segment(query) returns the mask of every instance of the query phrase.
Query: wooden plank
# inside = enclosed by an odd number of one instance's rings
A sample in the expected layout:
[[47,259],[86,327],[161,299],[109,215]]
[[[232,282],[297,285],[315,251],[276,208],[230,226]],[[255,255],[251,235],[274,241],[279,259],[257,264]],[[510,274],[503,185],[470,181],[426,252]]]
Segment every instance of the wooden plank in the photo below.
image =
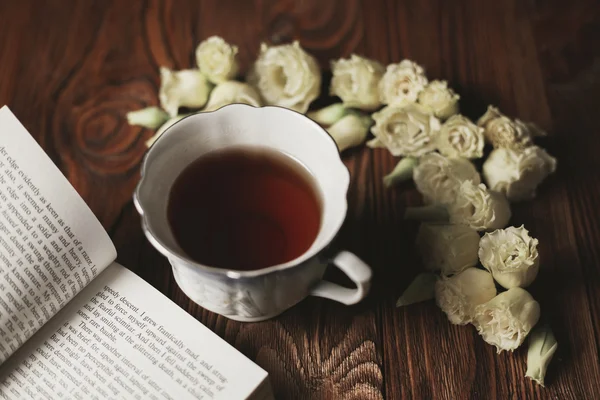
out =
[[[0,0],[0,104],[8,104],[54,160],[102,221],[118,247],[121,261],[270,372],[277,396],[288,399],[474,398],[565,399],[598,398],[600,331],[600,174],[600,124],[596,114],[600,98],[600,8],[594,0],[571,3],[501,1],[483,4],[475,0],[376,1],[208,0],[201,1],[47,2]],[[348,218],[335,245],[355,252],[371,264],[375,272],[373,293],[361,305],[346,307],[326,300],[308,299],[272,321],[246,325],[209,313],[191,302],[174,283],[168,262],[144,240],[131,198],[150,131],[126,126],[125,112],[157,103],[158,67],[187,68],[195,66],[194,49],[200,40],[216,33],[239,46],[242,71],[248,71],[261,42],[283,43],[298,39],[327,70],[330,60],[356,52],[388,64],[408,57],[424,65],[430,78],[445,79],[459,91],[464,112],[475,119],[491,102],[513,116],[536,121],[551,133],[542,143],[559,159],[559,168],[533,202],[515,205],[513,223],[523,224],[539,239],[543,270],[530,292],[541,302],[544,317],[554,327],[560,346],[544,390],[524,378],[526,349],[499,355],[480,339],[472,327],[451,326],[433,303],[427,303],[397,310],[394,301],[420,268],[412,245],[417,225],[402,222],[403,208],[421,201],[411,183],[387,191],[380,180],[398,161],[382,150],[357,149],[343,155],[352,174]],[[342,283],[344,278],[333,270],[328,277]]]

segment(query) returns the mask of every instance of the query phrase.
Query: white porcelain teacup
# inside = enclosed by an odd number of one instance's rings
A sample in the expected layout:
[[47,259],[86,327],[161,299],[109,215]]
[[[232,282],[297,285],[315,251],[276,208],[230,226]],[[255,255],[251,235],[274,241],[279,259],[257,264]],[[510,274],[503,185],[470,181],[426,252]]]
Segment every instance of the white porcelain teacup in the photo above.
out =
[[[189,298],[204,308],[238,321],[260,321],[276,316],[310,295],[332,299],[348,305],[356,303],[365,297],[370,287],[371,269],[355,255],[346,251],[341,252],[331,259],[325,257],[324,250],[335,237],[345,218],[347,209],[346,196],[349,184],[349,172],[342,162],[335,142],[320,126],[301,114],[280,107],[267,107],[257,108],[240,104],[233,104],[212,112],[190,115],[167,129],[148,151],[142,166],[142,177],[134,196],[135,205],[142,217],[142,227],[148,239],[157,250],[167,257],[173,268],[174,277],[182,290]],[[258,270],[246,271],[227,270],[200,264],[190,259],[179,247],[170,228],[167,216],[167,206],[171,187],[178,176],[188,165],[204,154],[231,146],[255,146],[266,147],[287,154],[304,165],[310,172],[322,195],[321,228],[311,247],[303,254],[292,261]],[[333,263],[355,282],[357,288],[349,289],[321,279],[329,262]]]

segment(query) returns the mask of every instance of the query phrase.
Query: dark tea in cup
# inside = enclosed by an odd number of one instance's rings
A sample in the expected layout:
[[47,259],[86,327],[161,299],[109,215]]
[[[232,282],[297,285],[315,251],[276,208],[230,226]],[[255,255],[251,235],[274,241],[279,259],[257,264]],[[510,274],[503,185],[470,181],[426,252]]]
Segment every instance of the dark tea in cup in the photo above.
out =
[[176,179],[170,191],[167,210],[169,223],[176,242],[189,258],[203,265],[232,270],[256,270],[290,261],[304,254],[314,242],[321,227],[321,195],[309,171],[297,161],[281,152],[265,148],[247,147],[236,147],[215,151],[202,156],[187,166]]

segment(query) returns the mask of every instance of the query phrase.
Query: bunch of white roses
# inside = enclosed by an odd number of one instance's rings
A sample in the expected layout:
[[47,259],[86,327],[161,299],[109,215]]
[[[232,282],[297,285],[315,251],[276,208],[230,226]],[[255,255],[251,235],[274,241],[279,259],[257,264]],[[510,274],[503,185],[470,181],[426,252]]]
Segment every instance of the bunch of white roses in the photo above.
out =
[[[524,288],[533,282],[539,271],[538,243],[524,227],[507,227],[511,216],[510,203],[533,198],[540,183],[556,169],[556,160],[541,148],[533,144],[533,137],[545,135],[536,125],[509,118],[492,105],[476,123],[459,113],[459,96],[443,81],[429,81],[422,67],[409,60],[384,67],[374,61],[353,55],[350,59],[332,62],[333,77],[331,93],[341,98],[343,102],[311,114],[319,123],[335,123],[332,115],[347,115],[351,109],[374,110],[373,139],[366,144],[373,148],[385,148],[394,156],[403,156],[391,173],[383,178],[387,188],[412,178],[428,206],[407,208],[405,218],[423,220],[417,236],[417,249],[426,268],[432,272],[419,275],[398,300],[398,307],[433,298],[452,324],[473,324],[486,342],[495,346],[498,352],[515,350],[522,344],[540,318],[540,306]],[[548,326],[543,326],[531,335],[527,375],[542,385],[548,364],[558,345]],[[483,158],[486,141],[494,148],[482,165],[484,182],[471,160]],[[499,293],[496,284],[507,290]],[[327,112],[329,120],[319,120]],[[480,231],[489,232],[480,238]]]
[[[317,61],[296,43],[275,46],[263,45],[244,82],[236,80],[238,74],[237,47],[214,35],[200,43],[196,50],[197,68],[177,71],[161,67],[160,106],[127,113],[129,124],[158,130],[147,143],[148,147],[169,127],[191,112],[209,112],[234,102],[253,106],[276,105],[303,113],[324,127],[337,143],[340,152],[365,143],[370,130],[374,137],[366,143],[369,148],[386,148],[393,156],[402,157],[393,171],[384,178],[385,187],[390,187],[412,178],[427,205],[423,207],[408,207],[405,218],[423,220],[417,236],[417,249],[428,272],[417,276],[398,301],[398,307],[433,298],[452,324],[473,324],[485,341],[495,346],[498,351],[515,349],[521,345],[540,318],[540,306],[524,288],[532,283],[539,270],[538,243],[523,226],[506,228],[511,217],[510,202],[532,199],[540,183],[556,169],[556,160],[541,148],[533,144],[534,137],[545,135],[536,125],[507,117],[492,105],[476,123],[459,113],[459,96],[444,81],[428,79],[422,66],[410,60],[384,66],[376,61],[356,55],[331,62],[332,78],[329,93],[342,101],[308,113],[309,105],[321,94],[321,73]],[[531,334],[527,375],[542,385],[547,366],[558,345],[547,326]],[[484,183],[471,160],[483,158],[486,141],[493,147],[482,167]],[[507,290],[498,294],[496,283]],[[480,231],[490,232],[480,238]]]
[[[531,237],[524,227],[507,227],[511,216],[510,203],[534,198],[538,185],[556,169],[556,160],[541,148],[533,144],[533,137],[545,135],[536,125],[509,118],[493,106],[475,123],[459,113],[459,96],[442,81],[428,81],[422,68],[410,60],[388,66],[379,84],[380,98],[385,107],[373,114],[375,124],[372,130],[375,138],[367,143],[369,147],[386,147],[393,156],[403,156],[391,173],[384,178],[384,185],[389,187],[412,178],[427,206],[406,208],[405,219],[422,220],[416,239],[417,249],[425,268],[430,271],[419,275],[398,300],[397,305],[403,306],[433,298],[452,324],[472,324],[486,342],[495,346],[498,352],[515,350],[522,344],[540,319],[540,306],[524,288],[534,282],[539,270],[538,240]],[[527,375],[543,386],[546,369],[558,345],[548,326],[543,326],[531,335]],[[493,147],[482,167],[483,180],[471,160],[483,157],[486,141]],[[499,293],[496,285],[508,290]]]
[[[259,56],[251,68],[244,82],[236,80],[238,72],[237,47],[214,35],[200,43],[196,50],[197,68],[178,71],[173,71],[164,67],[160,68],[161,84],[159,94],[160,107],[151,107],[127,113],[129,124],[157,130],[154,136],[145,143],[149,146],[169,127],[187,115],[187,112],[206,112],[215,110],[229,104],[240,103],[253,106],[274,105],[283,107],[305,114],[310,105],[320,94],[322,76],[316,59],[301,48],[298,42],[290,44],[274,46],[261,45]],[[355,109],[340,104],[310,115],[324,125],[339,147],[340,151],[362,144],[366,138],[373,119],[367,114],[358,110],[378,107],[380,100],[376,99],[361,98]],[[331,86],[342,87],[338,83]],[[364,108],[365,101],[370,104]]]
[[[498,229],[481,237],[475,229],[467,225],[433,222],[425,222],[420,225],[416,241],[417,249],[424,266],[429,272],[418,275],[398,300],[397,306],[403,306],[435,298],[436,303],[451,323],[459,325],[472,324],[486,342],[496,347],[498,353],[504,350],[513,351],[521,345],[540,319],[540,305],[524,288],[530,285],[536,278],[540,265],[537,239],[531,237],[524,226]],[[557,343],[548,325],[534,329],[531,336],[527,361],[528,367],[526,375],[543,386],[546,369],[557,347]],[[499,293],[496,285],[508,290]],[[483,269],[477,268],[480,263]]]

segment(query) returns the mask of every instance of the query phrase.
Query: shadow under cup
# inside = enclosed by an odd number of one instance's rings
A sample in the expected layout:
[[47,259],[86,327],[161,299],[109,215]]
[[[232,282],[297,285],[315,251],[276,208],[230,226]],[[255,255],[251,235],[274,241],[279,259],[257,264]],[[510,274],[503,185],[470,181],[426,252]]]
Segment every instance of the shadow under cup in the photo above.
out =
[[[318,256],[336,235],[344,220],[347,208],[346,195],[349,183],[349,172],[340,159],[337,147],[332,138],[318,125],[301,114],[279,107],[255,108],[247,105],[233,104],[212,112],[195,114],[183,119],[165,131],[149,150],[143,162],[141,179],[134,196],[135,205],[141,215],[144,233],[155,248],[169,259],[178,285],[192,300],[205,308],[233,319],[246,321],[266,319],[278,314],[300,301],[319,285],[328,262]],[[171,230],[167,214],[170,191],[176,179],[188,165],[208,153],[234,147],[262,147],[286,154],[307,168],[321,194],[321,228],[309,249],[300,256],[291,261],[261,269],[248,271],[222,269],[200,264],[190,259],[178,244]],[[361,279],[370,280],[370,268],[368,273],[361,271]],[[322,293],[318,294],[324,297],[335,298]]]

